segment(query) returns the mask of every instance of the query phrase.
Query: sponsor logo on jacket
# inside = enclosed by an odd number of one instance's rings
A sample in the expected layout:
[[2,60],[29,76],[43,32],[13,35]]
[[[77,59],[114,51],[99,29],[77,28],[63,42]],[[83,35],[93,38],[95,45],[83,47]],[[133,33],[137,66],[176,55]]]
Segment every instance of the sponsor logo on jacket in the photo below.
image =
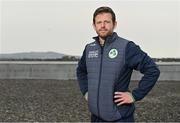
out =
[[88,56],[88,58],[98,58],[98,50],[93,50],[95,51],[89,51]]

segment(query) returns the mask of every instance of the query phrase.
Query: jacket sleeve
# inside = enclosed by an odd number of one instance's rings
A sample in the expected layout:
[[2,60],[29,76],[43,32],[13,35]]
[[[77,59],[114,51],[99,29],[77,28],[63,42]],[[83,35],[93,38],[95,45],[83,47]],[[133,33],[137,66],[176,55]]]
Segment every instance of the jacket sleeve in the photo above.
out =
[[153,87],[158,79],[160,72],[157,66],[153,60],[144,52],[141,50],[139,46],[132,42],[129,42],[126,48],[126,62],[128,66],[130,69],[134,69],[140,71],[143,75],[143,76],[139,82],[138,85],[139,86],[132,91],[132,95],[135,100],[136,101],[140,100],[145,97],[148,93]]
[[78,65],[76,69],[77,81],[78,79],[79,86],[81,91],[84,96],[88,90],[88,84],[87,75],[86,60],[86,47],[83,52],[83,54],[81,58],[78,63]]

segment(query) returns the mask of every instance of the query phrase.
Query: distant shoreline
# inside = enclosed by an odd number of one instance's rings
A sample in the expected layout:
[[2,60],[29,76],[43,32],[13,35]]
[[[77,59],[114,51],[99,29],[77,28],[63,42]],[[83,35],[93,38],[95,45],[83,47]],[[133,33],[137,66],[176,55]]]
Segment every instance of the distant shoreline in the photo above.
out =
[[[0,59],[0,64],[76,64],[79,62],[77,61],[47,61],[43,60],[39,61],[32,60],[31,62],[30,60],[28,61],[21,60],[13,61],[10,60],[4,61],[5,60],[1,61]],[[180,62],[176,62],[172,61],[173,62],[156,62],[157,65],[180,65]]]

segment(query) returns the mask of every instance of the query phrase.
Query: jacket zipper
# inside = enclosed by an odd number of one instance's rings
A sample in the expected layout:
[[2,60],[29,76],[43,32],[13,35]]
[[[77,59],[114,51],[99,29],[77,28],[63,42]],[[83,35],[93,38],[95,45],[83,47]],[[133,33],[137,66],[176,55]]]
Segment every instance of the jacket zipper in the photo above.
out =
[[104,50],[103,52],[104,49],[104,46],[101,46],[101,56],[100,69],[99,81],[98,86],[98,90],[97,101],[98,115],[99,116],[100,116],[99,107],[99,89],[100,91],[99,87],[100,89],[101,80],[102,66],[103,54]]

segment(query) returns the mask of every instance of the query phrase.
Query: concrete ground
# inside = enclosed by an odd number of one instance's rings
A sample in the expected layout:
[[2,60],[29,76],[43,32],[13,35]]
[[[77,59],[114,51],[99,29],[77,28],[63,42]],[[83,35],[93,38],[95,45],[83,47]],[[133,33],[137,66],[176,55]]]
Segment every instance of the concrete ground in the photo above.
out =
[[[39,122],[59,122],[69,122],[73,121],[80,122],[90,121],[90,113],[88,112],[87,103],[82,96],[79,89],[77,81],[44,80],[43,80],[0,80],[0,122],[6,121],[7,122],[11,121],[16,122],[34,121]],[[177,82],[167,81],[165,82],[157,82],[156,86],[153,89],[142,101],[136,102],[136,106],[135,119],[137,121],[149,121],[154,122],[152,121],[170,122],[175,121],[180,122],[180,81]],[[131,88],[134,88],[137,84],[137,82],[131,82]]]

